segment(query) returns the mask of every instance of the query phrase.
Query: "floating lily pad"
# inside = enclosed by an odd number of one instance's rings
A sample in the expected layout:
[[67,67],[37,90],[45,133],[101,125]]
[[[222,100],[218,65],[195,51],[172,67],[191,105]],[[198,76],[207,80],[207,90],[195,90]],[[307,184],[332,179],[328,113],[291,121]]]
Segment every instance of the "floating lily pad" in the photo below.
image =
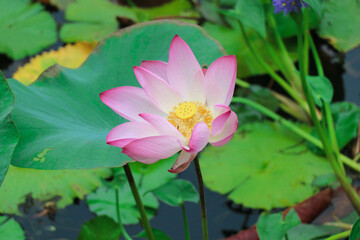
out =
[[121,153],[121,148],[111,146],[106,144],[105,138],[112,128],[126,121],[100,101],[99,94],[109,89],[121,86],[139,86],[133,72],[133,65],[139,65],[144,60],[160,60],[167,61],[170,43],[173,37],[177,34],[189,44],[201,64],[208,65],[224,54],[221,46],[215,41],[207,36],[202,29],[197,26],[176,21],[155,21],[130,27],[120,31],[106,38],[94,51],[79,69],[69,69],[55,65],[43,73],[36,82],[27,87],[15,80],[9,81],[17,101],[12,114],[19,130],[20,139],[19,144],[15,150],[12,164],[19,167],[43,169],[77,169],[121,166],[130,160],[127,156]]
[[32,5],[30,0],[0,0],[0,26],[0,53],[4,53],[14,59],[19,59],[34,54],[56,42],[57,37],[56,28],[56,24],[50,14],[44,11],[43,7],[38,3]]
[[102,185],[102,179],[111,176],[111,169],[82,170],[57,170],[51,171],[19,168],[10,166],[7,176],[3,184],[0,188],[0,213],[16,214],[20,215],[21,214],[18,209],[19,204],[25,203],[27,195],[31,195],[35,199],[42,201],[52,200],[56,196],[60,196],[60,200],[57,203],[57,208],[63,208],[68,205],[73,203],[75,197],[83,199],[86,194],[88,194],[98,187]]
[[312,184],[313,180],[318,176],[331,173],[332,170],[329,164],[325,159],[313,154],[308,150],[305,142],[300,138],[276,122],[260,122],[241,126],[230,142],[221,148],[207,147],[201,156],[200,163],[203,170],[204,181],[207,187],[212,190],[224,194],[229,194],[228,198],[239,204],[242,204],[247,207],[269,209],[279,207],[287,207],[303,200],[314,194],[318,190]]
[[18,133],[10,115],[14,105],[14,100],[15,102],[14,96],[5,79],[2,72],[0,70],[0,147],[0,186],[1,186],[9,167],[14,150],[18,141]]
[[[87,202],[91,211],[95,212],[98,215],[105,215],[117,222],[115,192],[116,186],[119,192],[119,202],[121,219],[124,224],[133,224],[137,223],[140,216],[128,182],[124,172],[122,168],[117,168],[113,186],[112,187],[106,186],[99,188],[96,192],[92,193],[87,196]],[[172,174],[166,171],[172,167],[172,165],[176,159],[176,156],[165,160],[162,160],[150,165],[143,164],[138,162],[130,164],[136,184],[149,218],[153,217],[159,206],[159,202],[151,191],[156,188],[165,184],[177,176],[176,174]]]
[[0,236],[5,237],[5,239],[18,240],[25,240],[25,234],[19,223],[18,223],[13,219],[8,219],[8,217],[4,216],[0,216]]
[[71,22],[63,25],[60,34],[61,39],[66,42],[85,41],[93,42],[94,41],[98,41],[107,35],[113,32],[119,28],[119,23],[117,19],[124,19],[127,21],[139,22],[151,20],[157,17],[180,16],[196,16],[195,11],[192,10],[192,6],[190,2],[186,0],[174,0],[161,6],[152,8],[144,9],[133,7],[122,6],[107,0],[78,0],[68,6],[65,13],[66,19]]
[[341,51],[348,51],[354,48],[360,44],[360,28],[358,27],[360,24],[360,2],[352,0],[344,0],[340,1],[336,0],[329,0],[323,2],[323,17],[321,23],[319,27],[319,32],[320,36],[329,39],[331,44],[336,48]]

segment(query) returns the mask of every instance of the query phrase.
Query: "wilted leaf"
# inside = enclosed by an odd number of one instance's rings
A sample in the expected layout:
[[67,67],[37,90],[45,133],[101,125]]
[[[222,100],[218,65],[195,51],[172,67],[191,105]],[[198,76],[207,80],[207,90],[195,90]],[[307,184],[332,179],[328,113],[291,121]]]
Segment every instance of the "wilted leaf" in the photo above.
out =
[[0,0],[0,53],[4,53],[14,59],[19,59],[34,54],[56,42],[57,37],[56,34],[56,24],[50,14],[44,11],[40,3],[32,4],[30,0]]
[[42,201],[50,200],[56,196],[60,196],[60,200],[57,203],[57,208],[63,208],[67,205],[72,204],[75,197],[83,199],[86,194],[88,194],[98,187],[102,185],[101,179],[110,176],[111,172],[109,169],[85,170],[58,170],[50,171],[19,168],[12,166],[10,166],[7,177],[0,189],[0,213],[19,214],[18,205],[24,203],[27,195],[31,195],[35,199]]
[[[313,195],[316,190],[312,185],[314,178],[320,175],[331,173],[332,169],[326,160],[313,154],[308,150],[304,141],[296,135],[288,130],[280,124],[275,122],[260,122],[258,123],[248,124],[241,126],[230,142],[226,145],[220,148],[209,147],[202,153],[200,161],[203,172],[204,181],[207,187],[212,190],[224,194],[229,194],[228,198],[239,204],[243,204],[246,207],[269,209],[277,207],[284,207],[292,205],[305,199]],[[305,125],[301,127],[308,129]]]
[[56,50],[52,50],[48,52],[45,52],[30,59],[30,62],[21,67],[14,73],[13,77],[22,83],[28,85],[35,81],[40,75],[44,71],[48,68],[55,64],[58,64],[65,67],[70,68],[78,68],[86,59],[94,48],[94,46],[88,43],[82,43],[80,42],[73,45],[69,44]]

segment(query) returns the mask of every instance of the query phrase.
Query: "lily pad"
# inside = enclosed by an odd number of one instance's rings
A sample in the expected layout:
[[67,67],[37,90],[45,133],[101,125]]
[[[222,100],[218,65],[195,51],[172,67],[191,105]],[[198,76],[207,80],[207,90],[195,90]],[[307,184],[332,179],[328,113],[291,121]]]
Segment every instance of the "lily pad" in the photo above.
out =
[[[153,228],[152,231],[156,240],[173,240],[165,234],[165,233],[160,230],[156,229]],[[141,232],[134,237],[143,238],[147,239],[147,236],[145,231],[143,231]]]
[[[118,188],[119,196],[120,213],[123,224],[133,224],[137,223],[140,216],[129,185],[126,178],[123,168],[117,168],[115,177],[113,187],[105,186],[92,193],[87,196],[87,202],[91,211],[95,212],[98,215],[105,215],[117,222],[115,192],[116,187]],[[136,184],[149,218],[153,217],[159,206],[159,202],[151,191],[156,188],[168,182],[177,176],[175,174],[171,174],[165,170],[170,169],[176,158],[173,157],[168,159],[159,161],[151,165],[148,165],[136,162],[130,164]]]
[[14,59],[19,59],[34,54],[56,42],[57,37],[56,28],[56,24],[55,22],[49,13],[45,12],[41,4],[37,3],[35,4],[31,4],[31,0],[0,0],[0,25],[0,49],[0,53],[4,53]]
[[[314,194],[317,190],[312,184],[313,180],[318,176],[331,173],[332,170],[329,164],[325,159],[313,154],[308,150],[305,142],[300,138],[276,122],[259,122],[241,126],[230,142],[221,148],[207,147],[201,156],[200,163],[203,170],[203,174],[205,185],[212,190],[224,194],[229,194],[228,198],[239,204],[243,204],[246,207],[268,209],[279,207],[287,207],[303,200]],[[307,129],[310,127],[302,126]]]
[[25,240],[25,234],[19,223],[18,223],[13,219],[8,219],[8,217],[4,216],[0,216],[0,236],[5,237],[10,240]]
[[31,195],[35,199],[42,201],[52,200],[56,196],[60,196],[60,200],[57,203],[57,208],[63,208],[68,205],[73,203],[75,197],[83,199],[85,195],[91,192],[98,187],[102,185],[102,179],[111,176],[111,169],[82,170],[57,170],[51,171],[19,168],[12,166],[10,166],[6,179],[0,189],[0,213],[16,214],[19,215],[21,214],[18,209],[19,204],[25,203],[27,195]]
[[83,225],[78,237],[77,240],[117,240],[121,237],[122,233],[121,229],[119,228],[119,224],[114,221],[110,218],[106,216],[100,216],[92,219],[88,221]]
[[348,51],[354,48],[360,44],[360,28],[358,27],[360,24],[360,2],[352,0],[344,0],[340,1],[334,0],[323,1],[323,17],[321,23],[319,27],[319,33],[321,37],[329,39],[331,44],[340,51]]
[[112,128],[126,121],[100,101],[99,94],[106,90],[121,86],[139,86],[133,72],[133,65],[139,65],[144,60],[158,60],[167,61],[170,43],[173,37],[177,34],[189,44],[201,64],[208,65],[223,54],[223,50],[218,43],[206,35],[202,29],[195,25],[174,21],[156,21],[137,25],[120,31],[104,39],[79,69],[69,69],[56,65],[43,73],[36,82],[27,87],[15,80],[9,81],[17,100],[13,113],[13,117],[19,130],[20,140],[13,157],[12,164],[19,167],[43,169],[78,169],[121,166],[130,160],[127,156],[121,153],[121,148],[111,146],[106,144],[105,138]]
[[190,2],[186,0],[174,0],[161,6],[147,9],[143,9],[135,7],[122,6],[114,3],[108,0],[78,0],[68,6],[65,13],[66,20],[67,20],[72,22],[64,24],[60,32],[61,39],[66,42],[85,41],[91,42],[99,40],[118,29],[119,25],[117,18],[125,19],[135,22],[147,21],[157,17],[178,16],[194,16],[197,14],[192,10],[192,6]]
[[0,70],[0,147],[1,145],[0,152],[0,186],[1,186],[9,167],[11,159],[13,155],[14,150],[18,142],[18,133],[15,125],[12,120],[10,113],[12,111],[15,101],[14,96],[5,79],[2,72]]

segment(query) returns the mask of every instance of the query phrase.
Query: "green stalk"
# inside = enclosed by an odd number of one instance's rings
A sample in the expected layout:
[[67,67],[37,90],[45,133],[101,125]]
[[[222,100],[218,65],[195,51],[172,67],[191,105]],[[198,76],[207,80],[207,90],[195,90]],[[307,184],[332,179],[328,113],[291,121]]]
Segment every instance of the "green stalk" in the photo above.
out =
[[308,9],[304,9],[304,22],[303,27],[304,43],[303,47],[304,65],[305,75],[308,75],[309,65],[309,35],[310,35],[308,31],[309,23],[309,16]]
[[266,63],[255,49],[254,49],[247,36],[243,26],[241,22],[239,22],[240,28],[246,43],[250,50],[253,55],[260,64],[279,85],[286,91],[287,91],[290,96],[294,99],[308,112],[308,108],[305,100],[301,98],[301,97],[286,81],[282,78]]
[[186,211],[184,203],[181,204],[183,218],[184,228],[186,239],[186,240],[190,240],[190,236],[188,224],[187,219]]
[[115,192],[116,209],[117,218],[119,225],[120,228],[125,239],[128,240],[132,240],[132,239],[128,234],[125,229],[122,223],[120,212],[119,194],[119,192],[118,187],[116,187]]
[[203,236],[203,240],[207,240],[209,239],[208,235],[207,216],[206,209],[205,196],[203,180],[201,171],[198,157],[195,157],[194,162],[196,172],[199,188],[200,201],[201,209],[202,229]]
[[129,183],[130,187],[132,191],[133,196],[137,205],[137,207],[141,217],[141,222],[145,230],[148,240],[155,240],[146,212],[140,196],[138,191],[129,165],[127,164],[126,163],[123,167],[125,171],[127,179]]
[[328,129],[330,140],[333,150],[336,155],[336,159],[338,160],[338,163],[342,171],[342,174],[345,175],[345,169],[341,160],[340,159],[340,151],[338,145],[333,119],[330,108],[329,104],[325,102],[323,102],[324,109],[325,113],[325,117]]
[[[263,106],[255,102],[245,98],[237,97],[232,98],[232,103],[240,103],[245,104],[255,109],[256,109],[265,115],[271,118],[275,121],[279,122],[293,132],[321,149],[323,149],[324,148],[322,143],[318,139],[302,129],[290,121],[283,118],[277,114]],[[360,165],[358,164],[354,161],[344,155],[340,154],[340,160],[345,164],[356,171],[360,172]]]
[[349,236],[350,236],[351,230],[347,230],[349,231],[345,231],[334,235],[325,239],[326,240],[336,240],[343,239]]
[[296,88],[301,89],[301,85],[299,77],[295,71],[295,66],[288,52],[281,36],[278,30],[276,22],[272,12],[269,8],[267,11],[267,19],[270,27],[275,36],[275,39],[280,51],[280,55],[285,68],[284,74],[285,74],[287,78],[289,78],[293,86],[298,87]]
[[319,76],[324,76],[324,73],[320,58],[317,51],[316,47],[311,35],[309,33],[308,37],[309,35],[309,41],[312,53],[313,53],[313,57],[315,61],[315,63],[317,70]]
[[322,142],[324,147],[324,151],[332,167],[334,172],[356,211],[360,214],[360,199],[358,195],[346,178],[346,175],[344,175],[338,162],[335,156],[331,145],[326,134],[319,121],[316,114],[315,104],[313,99],[307,82],[305,76],[304,62],[303,49],[302,50],[303,44],[302,38],[303,32],[303,27],[302,14],[300,10],[296,15],[292,15],[298,27],[298,47],[299,63],[300,77],[306,98],[309,105],[311,116],[313,120],[315,127]]

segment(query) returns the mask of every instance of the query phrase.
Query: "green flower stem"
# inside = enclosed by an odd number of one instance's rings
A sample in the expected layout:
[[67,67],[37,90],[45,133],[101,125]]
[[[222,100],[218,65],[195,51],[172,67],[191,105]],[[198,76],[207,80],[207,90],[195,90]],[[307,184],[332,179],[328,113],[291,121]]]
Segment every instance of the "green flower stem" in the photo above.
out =
[[181,204],[183,218],[184,228],[186,239],[186,240],[190,240],[190,236],[188,224],[187,218],[186,211],[184,203]]
[[198,157],[195,157],[194,162],[196,172],[199,188],[200,201],[201,209],[202,228],[203,236],[203,240],[207,240],[209,239],[208,234],[207,217],[206,208],[205,197],[203,180],[201,171]]
[[325,239],[326,240],[336,240],[343,239],[349,236],[350,236],[351,230],[347,230],[349,231],[345,231],[334,235]]
[[323,102],[324,109],[326,122],[327,124],[330,140],[332,147],[333,150],[336,155],[336,159],[338,160],[338,163],[342,171],[342,174],[345,175],[345,169],[341,160],[340,159],[340,152],[336,136],[335,127],[329,104],[325,102]]
[[138,191],[129,165],[127,164],[126,163],[123,167],[125,171],[127,179],[129,183],[132,193],[137,205],[137,207],[141,217],[141,222],[145,230],[148,240],[155,240],[146,212],[140,196]]
[[303,45],[303,26],[302,15],[301,10],[297,15],[292,15],[298,27],[298,46],[299,64],[300,76],[305,96],[309,105],[310,111],[311,116],[318,134],[322,142],[324,147],[323,149],[331,165],[336,176],[352,204],[356,211],[360,214],[360,199],[358,195],[354,189],[351,185],[347,180],[346,176],[343,172],[336,157],[334,154],[331,144],[329,141],[324,128],[322,127],[318,118],[316,112],[315,104],[313,99],[306,79],[304,66]]
[[252,53],[256,59],[261,65],[278,84],[286,91],[287,91],[290,96],[298,102],[303,109],[308,112],[308,108],[306,102],[290,85],[273,70],[262,58],[255,50],[249,40],[244,29],[243,25],[239,22],[240,27],[244,38],[247,45]]
[[295,66],[288,52],[281,36],[278,30],[277,25],[275,19],[273,15],[272,9],[269,8],[267,11],[267,19],[270,27],[275,36],[275,39],[280,51],[281,56],[283,64],[285,69],[284,73],[286,77],[290,79],[293,85],[299,89],[301,89],[301,84],[300,79],[298,75],[295,71]]
[[119,194],[119,192],[118,187],[116,187],[115,192],[116,209],[117,218],[119,225],[120,228],[125,239],[128,240],[132,240],[132,239],[128,234],[125,229],[122,223],[120,212]]
[[319,76],[324,76],[324,73],[320,58],[318,53],[314,42],[310,33],[308,36],[309,37],[309,41],[311,49],[315,63],[317,70]]
[[[329,104],[325,102],[323,102],[325,114],[326,121],[328,125],[330,139],[337,158],[339,162],[341,168],[344,174],[345,174],[345,170],[341,160],[340,159],[340,152],[336,136],[335,128],[332,117]],[[311,34],[308,34],[309,41],[314,60],[316,65],[317,71],[319,76],[324,76],[324,71],[315,45],[313,40],[311,36]]]
[[236,78],[236,84],[241,87],[248,88],[252,85],[247,82],[243,80]]
[[305,75],[308,75],[309,65],[309,37],[310,33],[308,32],[309,22],[309,13],[308,9],[304,8],[304,21],[303,28],[304,42],[303,47],[304,65]]
[[[249,106],[260,111],[260,112],[276,121],[280,122],[283,126],[287,127],[288,129],[292,131],[296,134],[320,148],[323,149],[323,145],[320,140],[313,136],[307,132],[300,128],[295,124],[290,121],[283,118],[277,114],[265,107],[255,102],[245,98],[237,97],[232,98],[232,103],[241,103]],[[345,164],[351,168],[359,172],[360,172],[360,165],[358,164],[354,161],[344,155],[340,154],[340,160]]]

